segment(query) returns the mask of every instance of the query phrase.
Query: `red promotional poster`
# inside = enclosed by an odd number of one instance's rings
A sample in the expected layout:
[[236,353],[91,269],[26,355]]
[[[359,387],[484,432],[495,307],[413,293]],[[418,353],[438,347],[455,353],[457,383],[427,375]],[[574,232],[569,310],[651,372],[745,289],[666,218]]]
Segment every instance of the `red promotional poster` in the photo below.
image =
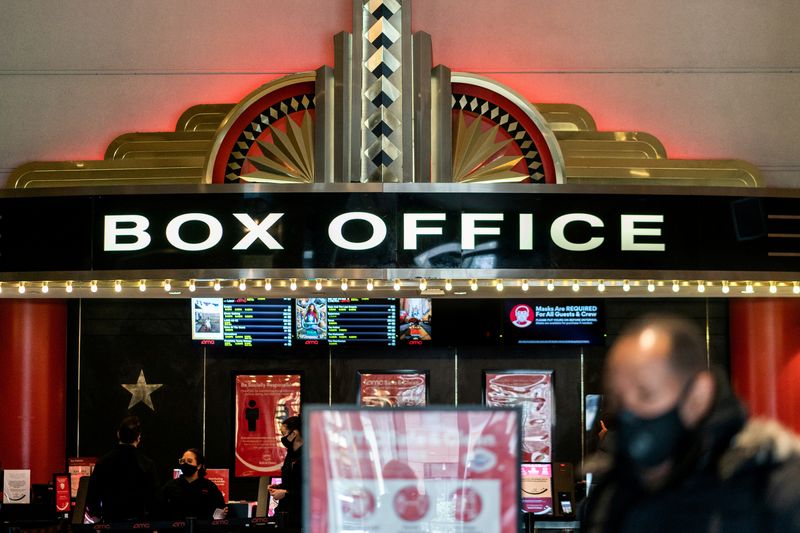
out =
[[90,476],[98,458],[90,457],[70,457],[68,460],[68,472],[70,476],[71,498],[76,498],[79,484],[80,477]]
[[379,373],[374,373],[367,371],[360,371],[358,375],[359,381],[359,396],[358,401],[359,405],[367,407],[415,407],[427,405],[427,373],[420,371],[394,371]]
[[552,457],[552,438],[554,415],[553,371],[525,371],[510,371],[486,372],[484,385],[485,395],[485,405],[492,407],[520,407],[522,411],[522,462],[550,462]]
[[315,481],[309,487],[305,529],[313,533],[351,533],[367,531],[401,531],[410,533],[436,531],[457,531],[461,533],[517,533],[519,518],[519,448],[520,412],[515,409],[488,409],[484,408],[380,410],[318,407],[307,411],[308,476]]
[[272,375],[235,375],[235,476],[240,477],[275,475],[279,473],[286,451],[281,442],[280,424],[286,417],[300,415],[301,385],[301,376],[294,374],[276,374]]
[[70,487],[70,476],[68,475],[57,474],[54,477],[55,498],[56,512],[61,513],[70,511],[70,502],[71,498]]

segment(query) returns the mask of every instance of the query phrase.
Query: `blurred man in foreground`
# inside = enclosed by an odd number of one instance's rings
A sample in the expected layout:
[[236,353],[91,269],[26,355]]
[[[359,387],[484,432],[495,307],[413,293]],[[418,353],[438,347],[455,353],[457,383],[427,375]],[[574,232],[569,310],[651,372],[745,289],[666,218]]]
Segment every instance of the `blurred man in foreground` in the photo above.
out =
[[795,436],[775,422],[748,419],[743,407],[724,381],[707,369],[705,339],[694,325],[682,319],[653,317],[640,320],[628,327],[612,347],[606,363],[605,382],[612,408],[616,413],[616,429],[610,452],[600,459],[603,464],[586,465],[597,478],[582,513],[582,530],[588,532],[745,532],[800,531],[800,443]]

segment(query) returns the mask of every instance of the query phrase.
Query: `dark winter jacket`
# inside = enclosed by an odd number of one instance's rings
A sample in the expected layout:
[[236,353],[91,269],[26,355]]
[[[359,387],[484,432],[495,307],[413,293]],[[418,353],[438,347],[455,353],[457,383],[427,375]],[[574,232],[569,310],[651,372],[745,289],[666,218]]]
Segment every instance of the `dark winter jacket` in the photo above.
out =
[[594,471],[596,481],[580,513],[582,531],[589,533],[628,532],[662,533],[726,532],[800,532],[800,443],[798,437],[773,421],[748,419],[742,406],[725,385],[718,379],[718,393],[712,412],[701,425],[694,439],[694,445],[675,466],[670,477],[662,488],[651,492],[641,484],[621,458],[611,453],[602,457],[599,463],[587,468]]
[[87,501],[88,510],[92,516],[99,517],[105,522],[147,519],[154,508],[156,490],[158,490],[158,478],[154,462],[130,444],[118,444],[112,451],[100,459],[94,469],[90,479]]

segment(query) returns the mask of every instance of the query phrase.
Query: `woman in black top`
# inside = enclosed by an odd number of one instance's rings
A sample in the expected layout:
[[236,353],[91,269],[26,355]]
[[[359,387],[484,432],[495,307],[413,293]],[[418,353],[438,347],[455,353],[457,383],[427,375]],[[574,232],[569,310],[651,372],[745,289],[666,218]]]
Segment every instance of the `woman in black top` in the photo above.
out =
[[302,424],[300,417],[294,416],[286,419],[281,425],[281,431],[283,435],[281,442],[288,450],[281,471],[281,485],[271,485],[269,489],[270,495],[279,503],[276,511],[279,521],[283,518],[285,527],[299,527],[301,523],[302,503],[302,482],[301,449],[303,442],[301,431]]
[[226,511],[225,504],[222,494],[217,486],[211,481],[205,478],[205,458],[198,449],[191,448],[185,451],[178,463],[182,472],[181,476],[168,482],[162,489],[162,501],[164,517],[170,519],[181,519],[189,517],[200,519],[212,519],[216,510],[220,510],[217,514],[217,518],[225,517]]

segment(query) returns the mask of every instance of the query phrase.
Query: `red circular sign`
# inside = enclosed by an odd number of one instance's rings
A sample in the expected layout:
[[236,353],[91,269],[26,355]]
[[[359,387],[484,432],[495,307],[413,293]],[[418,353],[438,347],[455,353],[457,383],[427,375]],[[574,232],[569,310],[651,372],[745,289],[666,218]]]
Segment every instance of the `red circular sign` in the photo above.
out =
[[395,511],[401,519],[411,522],[421,520],[426,514],[430,505],[429,497],[425,494],[419,492],[415,486],[407,486],[402,489],[395,495],[393,503]]
[[455,490],[453,495],[455,510],[455,520],[462,522],[470,522],[474,520],[480,515],[482,508],[482,499],[479,493],[470,487],[466,487]]
[[531,325],[535,317],[535,313],[531,306],[524,304],[518,304],[511,309],[510,316],[511,323],[516,327],[521,328],[525,328]]

